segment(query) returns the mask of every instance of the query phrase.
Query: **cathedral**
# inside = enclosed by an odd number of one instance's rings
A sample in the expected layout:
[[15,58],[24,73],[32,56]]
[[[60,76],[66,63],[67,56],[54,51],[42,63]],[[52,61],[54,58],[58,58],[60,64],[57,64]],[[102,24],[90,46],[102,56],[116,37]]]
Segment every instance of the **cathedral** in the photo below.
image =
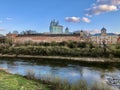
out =
[[52,21],[51,22],[49,28],[51,34],[62,34],[63,32],[63,26],[58,24],[60,23],[59,22],[54,20]]

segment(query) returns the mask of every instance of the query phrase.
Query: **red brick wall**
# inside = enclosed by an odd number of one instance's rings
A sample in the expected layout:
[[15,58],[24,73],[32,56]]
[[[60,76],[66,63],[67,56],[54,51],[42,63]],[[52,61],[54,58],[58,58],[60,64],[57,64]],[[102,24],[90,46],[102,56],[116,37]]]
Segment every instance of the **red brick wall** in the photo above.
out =
[[79,35],[75,35],[77,36],[74,35],[72,36],[19,36],[13,37],[14,44],[15,43],[23,43],[27,41],[38,42],[50,42],[55,41],[56,42],[69,41],[73,41],[80,42],[78,41],[83,41],[85,40],[81,40]]

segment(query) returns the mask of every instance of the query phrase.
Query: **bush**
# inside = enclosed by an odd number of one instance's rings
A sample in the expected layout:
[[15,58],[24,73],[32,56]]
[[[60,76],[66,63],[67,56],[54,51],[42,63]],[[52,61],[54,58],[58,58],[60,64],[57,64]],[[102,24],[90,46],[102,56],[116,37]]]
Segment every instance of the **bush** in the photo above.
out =
[[0,53],[3,54],[13,54],[20,55],[18,54],[27,55],[35,55],[50,56],[66,56],[81,57],[109,57],[111,58],[116,57],[120,57],[120,49],[111,48],[111,46],[107,46],[106,48],[106,52],[104,52],[104,49],[100,47],[96,46],[95,47],[92,43],[78,42],[74,42],[71,41],[67,42],[59,42],[61,43],[54,42],[50,43],[46,42],[43,42],[39,44],[41,46],[28,45],[24,46],[26,45],[16,46],[10,46],[7,44],[0,44]]

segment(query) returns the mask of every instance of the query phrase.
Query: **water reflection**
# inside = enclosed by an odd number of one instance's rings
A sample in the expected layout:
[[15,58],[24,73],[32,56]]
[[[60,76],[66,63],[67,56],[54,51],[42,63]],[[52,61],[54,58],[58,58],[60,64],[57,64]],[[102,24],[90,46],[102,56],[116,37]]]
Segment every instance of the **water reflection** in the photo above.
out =
[[29,61],[21,60],[15,59],[17,60],[0,60],[0,68],[4,68],[9,70],[10,72],[14,74],[17,73],[22,75],[26,75],[26,72],[29,70],[33,70],[35,72],[35,76],[38,77],[42,77],[48,75],[49,75],[53,77],[58,77],[64,80],[66,80],[72,83],[74,83],[78,81],[79,80],[83,79],[87,81],[88,83],[92,83],[96,81],[100,81],[106,77],[106,75],[111,74],[115,74],[120,75],[120,70],[119,68],[115,68],[113,67],[112,69],[96,67],[96,66],[94,67],[90,66],[90,67],[86,65],[86,67],[84,64],[84,66],[77,64],[68,63],[64,63],[59,61],[58,63],[57,60],[55,64],[55,62],[53,63],[46,61],[35,62],[35,60]]

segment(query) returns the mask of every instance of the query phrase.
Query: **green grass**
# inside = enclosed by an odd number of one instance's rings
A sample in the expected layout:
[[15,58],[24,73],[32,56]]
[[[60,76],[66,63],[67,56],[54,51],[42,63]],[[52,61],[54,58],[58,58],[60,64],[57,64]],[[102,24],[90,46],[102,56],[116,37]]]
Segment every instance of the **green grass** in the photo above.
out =
[[51,90],[46,86],[44,85],[39,83],[32,80],[28,80],[25,78],[19,75],[13,75],[5,72],[1,70],[0,71],[0,90]]

